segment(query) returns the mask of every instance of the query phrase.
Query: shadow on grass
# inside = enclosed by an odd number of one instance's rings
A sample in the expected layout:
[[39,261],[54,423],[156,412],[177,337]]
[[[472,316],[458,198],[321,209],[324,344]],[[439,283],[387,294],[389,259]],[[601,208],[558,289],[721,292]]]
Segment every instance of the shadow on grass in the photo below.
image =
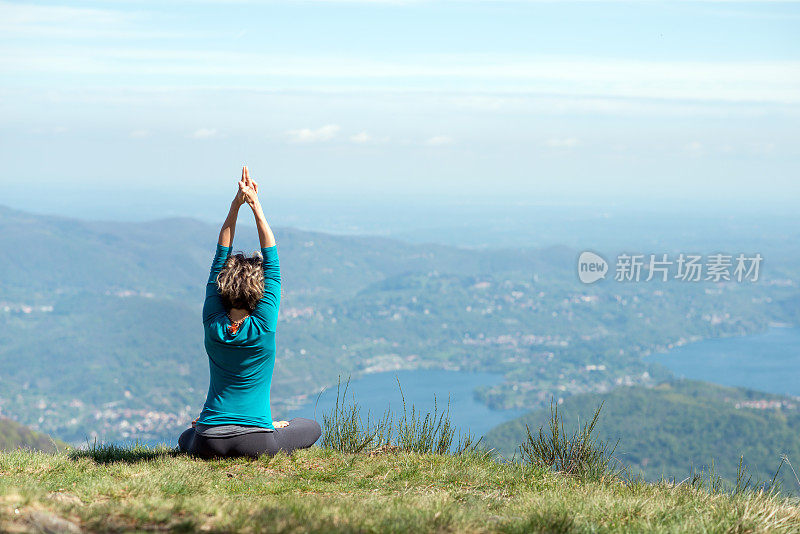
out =
[[131,445],[99,444],[95,443],[84,449],[74,449],[69,451],[69,457],[75,460],[85,458],[90,459],[97,463],[112,463],[116,462],[133,463],[152,461],[158,459],[178,456],[185,454],[176,448],[172,448],[162,445],[157,446],[153,448],[136,443]]

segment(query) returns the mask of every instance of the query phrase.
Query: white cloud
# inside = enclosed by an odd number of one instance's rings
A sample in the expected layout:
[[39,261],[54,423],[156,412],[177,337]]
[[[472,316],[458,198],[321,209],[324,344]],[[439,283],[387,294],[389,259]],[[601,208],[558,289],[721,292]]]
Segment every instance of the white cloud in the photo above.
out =
[[[180,78],[179,84],[212,85],[219,88],[298,89],[340,88],[349,90],[374,86],[376,80],[382,80],[384,88],[407,89],[410,84],[429,90],[479,90],[483,92],[532,94],[569,97],[664,99],[715,102],[769,102],[800,103],[800,61],[785,60],[763,61],[677,61],[618,59],[614,58],[499,54],[435,54],[399,57],[391,60],[334,56],[295,56],[254,52],[217,52],[174,49],[153,49],[70,46],[56,50],[35,47],[5,48],[0,56],[0,67],[6,75],[40,72],[121,78],[125,76],[147,76],[157,86],[159,77]],[[461,102],[466,106],[493,108],[506,105],[504,101],[490,98]],[[235,81],[218,83],[218,77]]]
[[704,150],[703,144],[698,141],[692,141],[685,146],[685,149],[689,152],[695,155],[700,155]]
[[148,130],[144,129],[135,129],[137,130],[133,130],[129,133],[129,137],[132,139],[141,139],[149,137],[150,133]]
[[470,95],[468,96],[457,96],[452,99],[455,105],[466,108],[487,111],[498,111],[512,99],[488,95]]
[[140,11],[134,12],[117,10],[8,2],[0,1],[0,34],[8,36],[55,38],[113,38],[118,39],[156,37],[172,38],[182,35],[174,31],[153,31],[145,25],[137,26],[136,22],[146,20],[149,15]]
[[194,131],[191,135],[192,138],[199,139],[207,139],[212,138],[217,136],[217,129],[211,128],[201,128]]
[[428,138],[424,143],[429,146],[444,146],[451,145],[455,142],[453,138],[445,135],[439,135]]
[[328,141],[334,138],[340,129],[338,125],[332,124],[328,124],[316,129],[312,129],[306,128],[287,131],[290,141],[298,143],[304,143],[323,142]]
[[350,136],[350,140],[355,143],[360,144],[364,144],[368,143],[372,141],[372,137],[365,131],[360,132],[360,133]]
[[61,6],[47,5],[40,5],[29,3],[2,2],[0,4],[0,10],[3,14],[3,22],[15,25],[33,23],[59,24],[73,22],[104,24],[116,23],[129,17],[119,11]]
[[752,154],[763,156],[767,156],[771,155],[775,153],[776,145],[770,142],[761,142],[757,143],[751,143],[747,150]]
[[67,127],[63,126],[54,126],[56,127],[42,128],[34,128],[28,131],[34,134],[54,134],[56,135],[63,134],[69,131]]
[[385,143],[389,141],[389,137],[377,137],[365,131],[363,131],[356,134],[350,136],[350,141],[356,144],[378,144]]
[[551,148],[564,149],[571,149],[576,147],[580,145],[579,139],[572,137],[567,137],[565,138],[551,138],[545,141],[545,145]]

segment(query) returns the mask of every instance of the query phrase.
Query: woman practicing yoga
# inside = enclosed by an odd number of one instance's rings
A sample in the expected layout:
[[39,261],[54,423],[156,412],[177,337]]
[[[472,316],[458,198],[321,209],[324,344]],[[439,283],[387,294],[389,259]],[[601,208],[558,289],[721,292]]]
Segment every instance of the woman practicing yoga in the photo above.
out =
[[[206,401],[200,416],[179,438],[179,449],[206,458],[221,456],[256,456],[311,447],[321,435],[319,423],[299,417],[288,421],[272,421],[270,404],[270,390],[275,358],[275,335],[280,297],[281,278],[275,240],[258,199],[258,186],[244,166],[236,195],[220,232],[207,286],[203,314],[205,345],[210,365],[210,384]],[[245,203],[253,210],[259,237],[262,257],[247,257],[240,253],[230,256],[239,209]]]

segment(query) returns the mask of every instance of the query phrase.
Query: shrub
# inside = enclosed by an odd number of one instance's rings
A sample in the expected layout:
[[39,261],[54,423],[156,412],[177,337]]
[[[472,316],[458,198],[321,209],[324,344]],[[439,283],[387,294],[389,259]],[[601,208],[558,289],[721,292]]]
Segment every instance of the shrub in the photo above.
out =
[[539,428],[538,434],[533,434],[526,424],[527,439],[519,447],[522,460],[534,466],[547,468],[581,478],[599,479],[619,476],[624,469],[615,467],[617,463],[613,456],[616,447],[597,439],[593,434],[602,406],[602,402],[590,420],[569,435],[565,432],[562,418],[558,411],[558,405],[551,400],[550,409],[551,413],[546,432],[543,426]]
[[[351,453],[368,452],[376,449],[387,448],[418,453],[453,454],[459,455],[476,452],[481,440],[476,440],[470,432],[458,433],[458,439],[453,447],[456,431],[450,419],[449,400],[445,410],[440,413],[435,395],[433,413],[418,411],[413,404],[409,407],[406,403],[399,380],[398,384],[403,404],[403,412],[395,426],[393,414],[388,410],[379,418],[373,418],[368,410],[364,417],[354,395],[348,403],[347,396],[349,378],[342,391],[340,378],[337,387],[337,395],[333,410],[323,414],[323,427],[322,446],[337,451]],[[391,439],[396,435],[396,440]]]
[[759,477],[754,480],[749,468],[744,462],[744,457],[740,456],[737,469],[737,475],[735,481],[727,481],[717,474],[713,459],[709,467],[698,470],[693,468],[689,476],[680,483],[715,494],[723,494],[738,495],[754,493],[763,493],[777,496],[782,490],[779,475],[783,466],[787,465],[794,471],[787,456],[783,455],[773,477],[768,481]]
[[337,394],[333,411],[323,414],[323,424],[322,447],[348,453],[356,453],[385,446],[390,443],[392,434],[391,414],[387,411],[380,419],[372,420],[369,411],[366,415],[366,420],[362,420],[360,408],[354,397],[349,405],[346,401],[347,393],[349,386],[349,377],[342,392],[340,377],[337,387]]

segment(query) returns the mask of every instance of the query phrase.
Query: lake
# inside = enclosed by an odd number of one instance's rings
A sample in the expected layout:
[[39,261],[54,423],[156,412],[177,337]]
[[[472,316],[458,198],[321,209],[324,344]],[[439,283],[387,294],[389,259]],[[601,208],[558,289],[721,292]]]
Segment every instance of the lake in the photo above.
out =
[[[500,384],[503,380],[502,374],[480,373],[426,369],[427,370],[400,371],[370,374],[350,382],[347,395],[350,401],[353,394],[364,415],[368,409],[372,415],[382,415],[388,408],[393,411],[396,422],[403,409],[401,396],[397,382],[399,378],[409,413],[412,404],[418,409],[433,412],[435,394],[439,411],[446,408],[449,394],[451,420],[457,430],[470,431],[477,437],[499,424],[524,414],[526,410],[493,410],[475,399],[473,393],[478,386]],[[336,385],[323,392],[318,401],[314,400],[301,408],[291,413],[291,417],[301,417],[314,418],[322,424],[322,413],[332,411],[336,397]]]
[[648,360],[662,364],[679,376],[730,386],[740,386],[778,394],[800,395],[800,329],[773,327],[760,334],[737,337],[709,339],[676,348],[668,352],[651,355]]

